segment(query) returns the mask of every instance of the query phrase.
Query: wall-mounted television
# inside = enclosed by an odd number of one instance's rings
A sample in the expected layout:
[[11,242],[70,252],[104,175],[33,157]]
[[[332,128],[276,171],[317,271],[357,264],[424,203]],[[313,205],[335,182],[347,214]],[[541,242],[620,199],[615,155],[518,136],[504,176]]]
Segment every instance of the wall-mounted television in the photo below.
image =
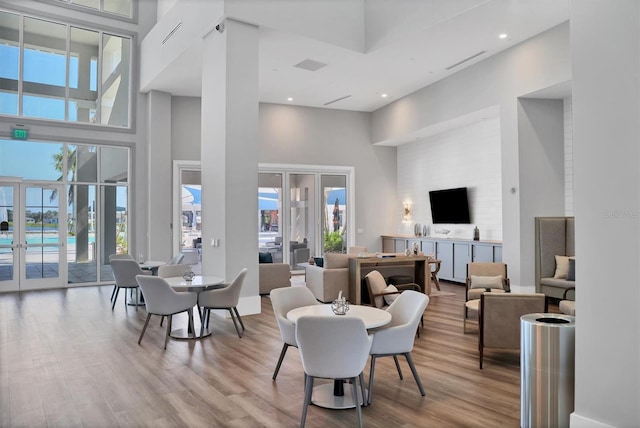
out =
[[434,224],[470,224],[470,214],[467,196],[467,187],[456,188],[430,191],[429,196],[431,206],[432,220]]

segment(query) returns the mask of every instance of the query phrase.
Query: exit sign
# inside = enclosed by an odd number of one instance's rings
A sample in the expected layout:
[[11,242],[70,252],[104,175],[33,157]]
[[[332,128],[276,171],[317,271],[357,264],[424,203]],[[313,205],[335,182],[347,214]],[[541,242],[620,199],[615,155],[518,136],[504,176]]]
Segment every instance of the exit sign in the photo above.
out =
[[24,128],[12,128],[12,135],[13,139],[22,140],[27,140],[28,138],[28,129]]

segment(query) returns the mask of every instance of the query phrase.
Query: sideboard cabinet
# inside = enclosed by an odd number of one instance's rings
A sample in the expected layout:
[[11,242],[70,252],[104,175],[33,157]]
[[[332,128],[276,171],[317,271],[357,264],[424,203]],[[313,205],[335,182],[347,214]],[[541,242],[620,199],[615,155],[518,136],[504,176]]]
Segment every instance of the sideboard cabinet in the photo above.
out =
[[464,283],[466,278],[466,265],[470,262],[502,262],[502,243],[498,241],[477,241],[466,239],[408,236],[398,236],[382,235],[382,252],[404,252],[407,248],[412,249],[417,242],[419,251],[426,255],[434,254],[437,259],[441,260],[440,270],[438,274],[439,278],[451,281]]

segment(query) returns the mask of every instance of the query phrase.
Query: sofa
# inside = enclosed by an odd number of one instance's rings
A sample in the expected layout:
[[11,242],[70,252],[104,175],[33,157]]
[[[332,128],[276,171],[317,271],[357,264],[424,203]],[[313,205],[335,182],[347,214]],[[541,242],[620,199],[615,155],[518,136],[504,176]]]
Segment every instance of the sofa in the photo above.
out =
[[545,294],[547,298],[562,299],[567,289],[575,286],[575,276],[571,274],[571,264],[575,273],[575,232],[574,217],[535,217],[535,272],[536,292]]
[[291,286],[291,273],[289,264],[281,263],[259,263],[259,294],[262,295],[269,294],[272,289],[287,287]]
[[[331,302],[337,298],[340,291],[342,291],[342,296],[350,301],[349,290],[349,259],[358,257],[358,253],[325,253],[323,260],[323,266],[318,266],[317,262],[306,267],[305,277],[306,285],[313,293],[317,300],[327,303]],[[368,266],[361,269],[362,277],[372,270],[379,270],[386,280],[390,275],[408,275],[413,277],[414,269],[413,264],[407,265],[382,266]],[[361,284],[362,290],[363,301],[368,303],[369,299],[366,284]]]

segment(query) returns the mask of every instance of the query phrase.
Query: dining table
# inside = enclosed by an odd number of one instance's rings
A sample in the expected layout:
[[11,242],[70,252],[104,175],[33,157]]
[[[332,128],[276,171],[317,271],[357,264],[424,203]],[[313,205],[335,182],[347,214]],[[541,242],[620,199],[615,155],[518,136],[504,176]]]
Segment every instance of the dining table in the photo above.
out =
[[[198,294],[206,289],[210,289],[221,288],[225,286],[225,279],[220,277],[204,275],[196,275],[193,279],[189,281],[182,277],[170,277],[164,278],[171,287],[178,291],[192,291]],[[194,326],[193,332],[190,327],[174,329],[170,333],[170,337],[177,339],[185,339],[187,340],[200,339],[211,335],[211,331],[208,327],[204,329],[202,335],[200,335],[200,327],[195,325],[193,321],[187,325]],[[202,320],[202,315],[198,306],[197,310],[200,315],[200,320]]]
[[[343,315],[335,315],[330,304],[324,304],[322,305],[315,305],[305,306],[293,309],[287,313],[287,319],[295,324],[300,317],[307,315],[337,317],[335,316],[354,317],[360,318],[364,322],[365,328],[370,329],[381,327],[387,324],[391,321],[392,317],[390,313],[386,311],[372,306],[360,305],[350,305],[348,311]],[[355,408],[355,401],[350,388],[344,389],[344,380],[334,380],[333,384],[327,383],[314,386],[311,400],[313,404],[322,407],[332,409],[346,409]]]

